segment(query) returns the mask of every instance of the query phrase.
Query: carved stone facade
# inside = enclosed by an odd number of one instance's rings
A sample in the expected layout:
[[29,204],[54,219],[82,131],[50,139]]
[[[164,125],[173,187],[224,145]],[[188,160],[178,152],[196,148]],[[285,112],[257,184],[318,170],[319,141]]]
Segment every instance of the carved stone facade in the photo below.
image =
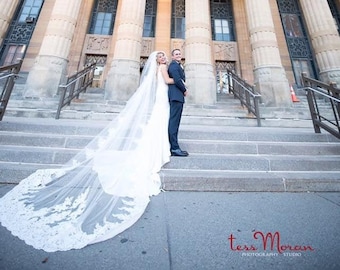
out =
[[[96,61],[99,67],[95,86],[105,88],[107,100],[127,100],[138,86],[140,69],[150,53],[155,50],[165,51],[169,59],[172,48],[182,49],[189,88],[192,96],[188,98],[188,102],[198,104],[215,104],[217,91],[216,76],[228,68],[232,69],[249,83],[254,84],[263,97],[263,101],[266,106],[289,107],[291,103],[290,96],[290,85],[299,83],[294,58],[300,52],[315,63],[315,77],[326,82],[336,82],[340,86],[340,44],[339,35],[327,0],[312,1],[308,0],[231,0],[226,8],[221,8],[222,3],[210,0],[178,0],[174,6],[175,0],[157,0],[154,37],[143,37],[143,24],[146,10],[156,7],[147,0],[105,0],[100,8],[114,10],[111,15],[115,17],[111,33],[105,34],[89,33],[94,27],[92,17],[95,12],[95,0],[45,0],[43,4],[32,35],[26,50],[22,70],[28,73],[26,95],[39,98],[56,96],[60,82],[68,75],[80,70],[89,62]],[[0,18],[0,42],[5,39],[16,9],[23,1],[12,1],[0,0],[0,4],[3,8]],[[233,26],[235,41],[218,41],[214,39],[213,16],[227,19]],[[302,32],[310,34],[302,39],[290,37],[286,28],[288,22],[292,22],[295,17],[304,18],[305,28]],[[185,18],[185,38],[172,38],[172,7],[179,16]],[[25,25],[16,28],[11,34],[18,35]],[[310,49],[306,45],[306,41],[310,41]],[[280,16],[286,16],[284,21]]]
[[226,61],[235,62],[239,61],[239,58],[237,44],[236,42],[220,42],[214,41],[213,44],[214,48],[214,52],[213,52],[215,57],[213,58],[217,61]]

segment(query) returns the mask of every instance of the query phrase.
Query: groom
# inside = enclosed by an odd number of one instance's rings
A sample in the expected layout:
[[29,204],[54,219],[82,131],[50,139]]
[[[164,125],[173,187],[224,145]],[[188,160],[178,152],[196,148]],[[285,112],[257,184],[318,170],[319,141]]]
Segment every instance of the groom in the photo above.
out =
[[178,143],[178,131],[180,123],[182,113],[183,109],[183,105],[185,101],[184,98],[187,94],[187,90],[185,84],[185,75],[184,70],[181,64],[182,55],[180,49],[174,49],[172,52],[172,61],[170,64],[168,69],[169,77],[174,79],[174,84],[169,84],[168,94],[169,98],[170,106],[170,115],[169,119],[168,132],[170,144],[170,150],[172,156],[188,156],[188,152],[181,150]]

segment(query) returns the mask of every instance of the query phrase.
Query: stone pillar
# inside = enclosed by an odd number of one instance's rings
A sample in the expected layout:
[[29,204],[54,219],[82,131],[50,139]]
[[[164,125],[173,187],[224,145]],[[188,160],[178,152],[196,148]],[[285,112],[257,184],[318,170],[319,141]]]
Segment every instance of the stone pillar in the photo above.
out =
[[216,79],[214,75],[214,72],[212,56],[212,43],[211,24],[209,0],[186,0],[185,3],[186,26],[185,41],[185,64],[186,80],[188,87],[189,93],[186,99],[189,102],[197,104],[214,104],[216,100]]
[[281,60],[274,28],[273,20],[270,7],[268,0],[245,0],[246,6],[247,16],[250,34],[250,40],[252,48],[252,53],[254,68],[254,83],[257,90],[262,94],[262,101],[266,106],[281,107],[290,107],[291,105],[290,88]]
[[146,0],[141,0],[137,1],[133,0],[124,0],[118,5],[117,18],[115,25],[115,29],[114,33],[115,37],[112,41],[115,41],[113,60],[112,61],[110,70],[109,70],[105,87],[105,99],[112,100],[124,101],[128,100],[138,87],[140,75],[140,59],[142,39],[143,28],[145,8]]
[[171,0],[158,0],[157,3],[156,27],[155,36],[155,50],[159,50],[164,51],[167,55],[169,59],[170,62],[171,60],[170,52],[171,48],[170,44],[171,28]]
[[52,97],[57,94],[58,87],[61,81],[65,78],[67,68],[69,53],[80,7],[82,0],[56,0],[52,12],[39,53],[31,70],[28,76],[25,91],[25,97]]
[[0,45],[1,45],[4,39],[13,16],[19,2],[19,0],[14,0],[10,1],[6,0],[0,0],[0,8],[1,6],[0,13]]
[[340,87],[340,40],[336,26],[328,4],[327,0],[310,1],[306,0],[302,0],[300,1],[310,36],[313,48],[314,49],[317,63],[320,70],[320,79],[326,83],[335,82]]

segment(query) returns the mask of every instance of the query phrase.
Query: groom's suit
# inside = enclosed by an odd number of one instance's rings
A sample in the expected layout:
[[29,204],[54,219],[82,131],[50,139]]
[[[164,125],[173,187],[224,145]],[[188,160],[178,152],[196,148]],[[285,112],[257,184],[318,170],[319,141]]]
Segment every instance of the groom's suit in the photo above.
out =
[[175,150],[180,149],[178,142],[178,131],[180,123],[182,113],[183,109],[183,105],[185,101],[184,94],[186,90],[186,86],[184,85],[185,79],[185,74],[183,69],[179,63],[173,60],[170,64],[168,69],[169,77],[174,79],[174,84],[169,84],[168,94],[169,98],[170,106],[170,113],[168,131],[169,134],[170,148],[171,151]]

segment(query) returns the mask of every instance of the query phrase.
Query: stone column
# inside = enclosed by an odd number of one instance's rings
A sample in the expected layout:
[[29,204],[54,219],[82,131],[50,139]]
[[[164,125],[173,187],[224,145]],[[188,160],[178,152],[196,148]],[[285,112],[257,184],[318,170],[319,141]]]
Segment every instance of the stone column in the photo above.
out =
[[10,24],[15,11],[18,5],[19,1],[20,0],[14,0],[10,1],[6,0],[0,0],[0,43],[1,45],[3,41],[7,32],[8,28]]
[[250,34],[250,40],[252,48],[252,53],[254,68],[254,83],[257,90],[262,94],[262,101],[266,106],[281,107],[287,107],[291,106],[290,88],[281,60],[274,28],[274,25],[269,2],[268,0],[245,0],[246,6],[247,16]]
[[25,97],[52,97],[57,94],[58,87],[60,83],[65,77],[66,73],[71,42],[73,37],[79,11],[82,0],[56,0],[52,12],[39,53],[31,70],[28,76],[25,90]]
[[216,79],[214,75],[214,72],[212,56],[212,43],[211,24],[209,0],[186,0],[185,3],[186,26],[185,41],[185,64],[186,80],[188,87],[189,93],[186,99],[189,102],[197,104],[213,104],[216,100]]
[[105,99],[112,100],[124,101],[128,100],[138,87],[140,75],[140,59],[142,39],[143,28],[145,8],[146,0],[141,0],[137,1],[133,0],[124,0],[119,4],[117,15],[118,17],[115,24],[114,37],[113,41],[115,42],[113,59],[109,70],[105,87]]
[[310,1],[306,0],[302,0],[300,1],[308,29],[320,72],[320,79],[326,83],[335,82],[340,87],[340,40],[336,26],[328,4],[327,0]]

